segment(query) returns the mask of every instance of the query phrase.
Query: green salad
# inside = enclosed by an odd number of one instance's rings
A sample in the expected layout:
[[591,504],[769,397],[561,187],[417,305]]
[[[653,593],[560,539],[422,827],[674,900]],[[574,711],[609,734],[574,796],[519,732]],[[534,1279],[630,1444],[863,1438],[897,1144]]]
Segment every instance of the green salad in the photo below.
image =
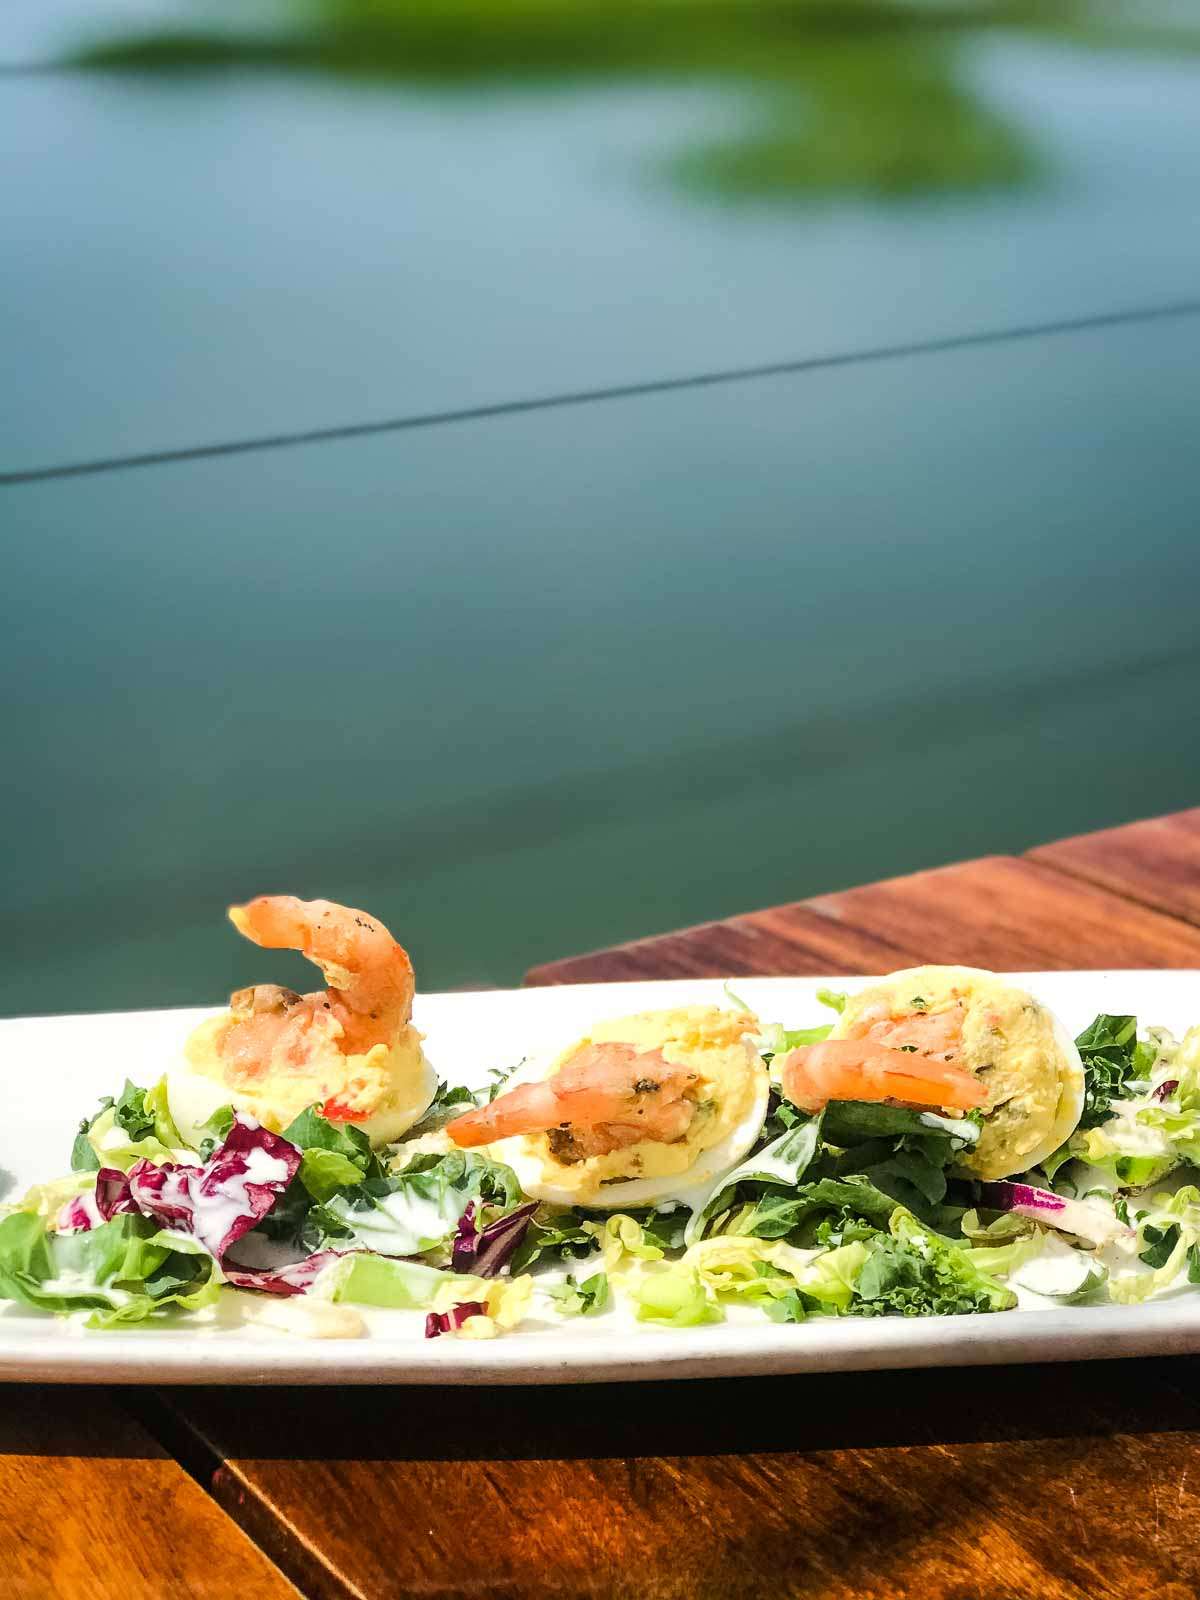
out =
[[[996,1177],[980,1155],[1004,1107],[980,1093],[978,1106],[902,1102],[889,1076],[873,1098],[828,1098],[814,1109],[811,1080],[822,1063],[843,1072],[857,1038],[863,1063],[855,1082],[872,1085],[866,1065],[878,1045],[907,1073],[919,1052],[902,1029],[931,1010],[923,995],[913,995],[911,1018],[864,1016],[855,1035],[842,1015],[844,996],[824,995],[836,1021],[799,1017],[764,1026],[735,1000],[771,1082],[747,1150],[689,1195],[646,1206],[561,1205],[527,1191],[499,1141],[460,1149],[447,1127],[525,1090],[495,1083],[489,1091],[440,1084],[432,1104],[404,1139],[375,1149],[361,1130],[313,1105],[276,1132],[230,1104],[184,1136],[173,1117],[167,1083],[125,1085],[84,1117],[64,1160],[71,1170],[0,1209],[0,1298],[98,1330],[185,1326],[220,1328],[245,1317],[302,1332],[364,1333],[363,1307],[422,1313],[425,1337],[495,1338],[534,1318],[538,1329],[616,1317],[664,1328],[689,1328],[740,1319],[799,1325],[813,1318],[977,1315],[1051,1304],[1130,1304],[1200,1284],[1200,1027],[1179,1038],[1130,1016],[1099,1015],[1075,1039],[1084,1090],[1066,1137],[1031,1169]],[[556,1147],[565,1162],[573,1131],[564,1120]]]

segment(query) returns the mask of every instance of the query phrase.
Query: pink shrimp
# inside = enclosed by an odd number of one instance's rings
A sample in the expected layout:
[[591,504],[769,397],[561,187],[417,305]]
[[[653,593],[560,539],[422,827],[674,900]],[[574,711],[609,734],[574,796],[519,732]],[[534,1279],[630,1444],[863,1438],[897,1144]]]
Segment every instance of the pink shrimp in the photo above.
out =
[[666,1061],[659,1050],[639,1052],[628,1043],[587,1043],[548,1079],[521,1084],[498,1096],[491,1104],[469,1112],[447,1124],[446,1132],[457,1146],[470,1147],[521,1134],[547,1131],[552,1153],[560,1160],[573,1162],[649,1140],[668,1144],[685,1136],[697,1108],[694,1093],[699,1074]]
[[245,906],[229,908],[229,918],[243,935],[267,949],[295,948],[321,968],[329,988],[303,996],[276,985],[257,985],[232,994],[230,1020],[216,1043],[231,1079],[249,1083],[278,1070],[292,1072],[368,1051],[377,1044],[394,1045],[409,1020],[415,987],[409,956],[381,923],[361,912],[325,900],[304,901],[291,896],[260,896]]
[[938,1055],[947,1060],[955,1058],[961,1053],[964,1010],[960,1002],[943,1011],[933,1013],[917,1009],[894,1017],[883,1004],[866,1008],[848,1028],[846,1037],[869,1040],[892,1049],[915,1051],[924,1055]]
[[893,1018],[881,1008],[869,1008],[850,1026],[850,1036],[792,1050],[780,1064],[784,1094],[796,1105],[814,1113],[830,1100],[889,1101],[967,1111],[986,1103],[988,1090],[972,1073],[959,1064],[962,1046],[962,1007],[958,1006],[939,1013],[917,1011]]

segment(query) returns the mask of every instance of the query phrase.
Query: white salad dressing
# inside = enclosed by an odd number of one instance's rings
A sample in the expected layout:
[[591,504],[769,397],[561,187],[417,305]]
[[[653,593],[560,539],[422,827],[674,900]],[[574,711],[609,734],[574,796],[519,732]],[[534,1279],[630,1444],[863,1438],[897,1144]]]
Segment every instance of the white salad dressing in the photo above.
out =
[[245,1155],[246,1167],[244,1171],[224,1177],[210,1187],[202,1197],[193,1194],[195,1235],[215,1254],[230,1230],[239,1219],[253,1210],[247,1191],[249,1185],[285,1185],[289,1170],[286,1162],[257,1147],[252,1147]]
[[408,1190],[403,1190],[378,1200],[375,1210],[356,1210],[340,1195],[329,1203],[328,1209],[354,1231],[354,1240],[342,1241],[342,1248],[361,1246],[383,1255],[404,1256],[420,1253],[422,1246],[441,1239],[449,1226],[458,1221],[461,1199],[451,1190],[442,1206],[434,1200]]

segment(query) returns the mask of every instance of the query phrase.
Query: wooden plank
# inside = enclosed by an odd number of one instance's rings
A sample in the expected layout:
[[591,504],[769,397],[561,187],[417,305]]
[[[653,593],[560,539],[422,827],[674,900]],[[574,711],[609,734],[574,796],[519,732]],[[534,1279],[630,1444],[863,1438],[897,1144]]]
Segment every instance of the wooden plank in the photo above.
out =
[[1200,924],[1200,808],[1062,840],[1029,852],[1028,859],[1091,882],[1113,892],[1195,924]]
[[884,971],[916,961],[953,962],[1005,969],[1191,967],[1200,964],[1200,933],[1177,920],[1026,859],[992,857],[884,881],[534,968],[527,981],[538,984],[675,976]]
[[296,1590],[204,1491],[129,1414],[97,1390],[10,1385],[0,1391],[0,1554],[6,1559],[0,1589],[7,1600],[201,1600],[225,1600],[232,1594],[254,1595],[256,1600],[296,1600]]
[[1176,1387],[1171,1363],[1144,1361],[1125,1367],[1109,1364],[583,1387],[571,1390],[202,1391],[173,1394],[169,1405],[216,1472],[215,1493],[309,1594],[322,1600],[476,1595],[521,1600],[570,1595],[602,1600],[765,1600],[793,1596],[814,1600],[901,1600],[1125,1600],[1133,1593],[1182,1598],[1200,1591],[1200,1547],[1194,1539],[1200,1484],[1188,1478],[1200,1443],[1200,1406]]
[[806,902],[810,908],[849,927],[865,927],[887,939],[902,941],[921,950],[923,960],[1015,969],[1048,969],[1144,967],[1159,968],[1194,967],[1200,960],[1200,931],[1174,919],[1027,860],[993,857],[869,885]]
[[843,927],[801,904],[777,907],[542,965],[531,970],[525,981],[530,986],[628,979],[718,976],[823,974],[844,971],[885,971],[900,966],[913,956],[910,948],[877,936],[865,928]]

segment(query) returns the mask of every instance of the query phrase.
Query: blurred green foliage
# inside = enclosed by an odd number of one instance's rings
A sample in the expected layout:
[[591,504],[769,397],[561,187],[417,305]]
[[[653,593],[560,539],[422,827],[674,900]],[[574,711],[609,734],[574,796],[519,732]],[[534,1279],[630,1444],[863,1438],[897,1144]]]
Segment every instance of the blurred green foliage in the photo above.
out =
[[680,153],[667,164],[673,178],[696,191],[729,199],[851,194],[902,197],[1015,183],[1033,178],[1041,164],[1031,140],[973,93],[959,60],[962,42],[989,30],[1048,33],[1091,44],[1193,49],[1196,37],[1154,26],[1142,7],[1129,13],[1087,0],[744,0],[297,0],[287,22],[153,31],[110,40],[75,55],[75,64],[92,69],[189,70],[258,66],[447,86],[518,83],[560,87],[597,79],[714,84],[748,91],[743,124]]

